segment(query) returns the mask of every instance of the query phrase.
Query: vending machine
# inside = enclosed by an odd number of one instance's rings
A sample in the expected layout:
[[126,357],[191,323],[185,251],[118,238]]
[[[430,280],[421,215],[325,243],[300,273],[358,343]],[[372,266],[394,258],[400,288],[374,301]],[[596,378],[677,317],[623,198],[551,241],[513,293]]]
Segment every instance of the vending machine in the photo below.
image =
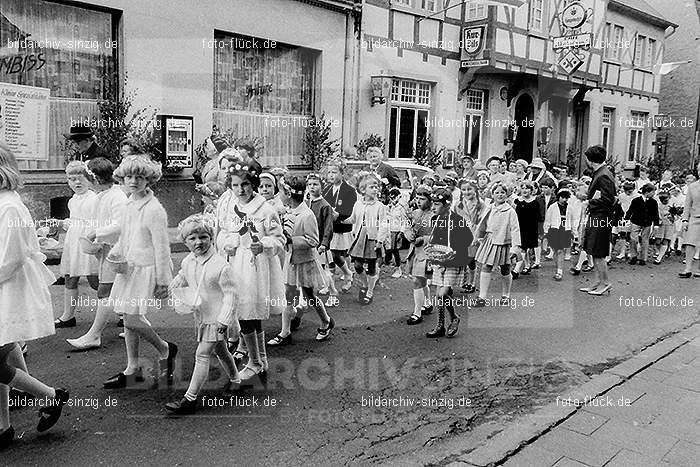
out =
[[166,165],[170,167],[187,168],[193,167],[194,140],[193,135],[193,116],[166,115],[158,115],[161,131],[161,141],[163,154],[165,155]]

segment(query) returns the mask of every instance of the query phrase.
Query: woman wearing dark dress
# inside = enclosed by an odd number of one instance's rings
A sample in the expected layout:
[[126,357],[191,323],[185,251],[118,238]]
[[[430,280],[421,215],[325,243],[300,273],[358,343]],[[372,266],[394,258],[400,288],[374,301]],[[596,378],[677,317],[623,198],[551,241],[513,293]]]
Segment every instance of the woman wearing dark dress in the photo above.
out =
[[514,199],[514,205],[520,227],[521,239],[521,249],[523,253],[523,259],[518,261],[513,272],[514,279],[520,274],[529,274],[531,267],[530,268],[529,250],[535,250],[538,246],[538,225],[544,220],[541,214],[541,208],[539,200],[534,195],[534,185],[529,181],[524,181],[521,185],[521,197]]
[[598,145],[589,148],[584,152],[592,172],[592,179],[588,192],[588,220],[585,227],[583,249],[593,258],[597,281],[592,287],[586,287],[579,289],[592,295],[609,294],[612,286],[609,280],[606,258],[609,254],[612,229],[614,222],[614,205],[616,198],[616,193],[614,177],[605,163],[606,157],[606,151],[604,147]]

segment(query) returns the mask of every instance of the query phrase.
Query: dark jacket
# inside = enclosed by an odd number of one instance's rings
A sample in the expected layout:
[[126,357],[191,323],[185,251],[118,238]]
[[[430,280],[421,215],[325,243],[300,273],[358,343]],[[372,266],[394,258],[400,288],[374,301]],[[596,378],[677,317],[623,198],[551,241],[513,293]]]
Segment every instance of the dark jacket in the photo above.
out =
[[343,224],[342,221],[348,218],[352,215],[353,208],[357,200],[357,191],[344,181],[340,185],[337,195],[333,195],[333,185],[327,185],[322,194],[324,198],[336,212],[340,215],[333,223],[333,232],[340,233],[350,232],[352,229],[352,224]]
[[[588,192],[588,211],[591,217],[597,218],[606,217],[613,218],[614,212],[614,204],[616,197],[616,192],[614,179],[610,171],[606,165],[603,165],[593,173],[592,180]],[[601,193],[599,199],[594,199],[594,196],[597,191]]]
[[401,188],[401,182],[399,177],[395,169],[389,165],[383,162],[380,162],[375,170],[380,178],[387,178],[389,186],[394,187]]
[[324,246],[329,250],[333,232],[333,220],[332,209],[329,203],[325,199],[321,198],[316,200],[307,200],[307,204],[309,205],[315,216],[317,221],[319,234],[319,246]]
[[103,157],[111,161],[111,159],[104,149],[101,148],[97,143],[93,141],[93,142],[86,152],[80,155],[80,160],[84,162],[99,157]]
[[633,199],[627,212],[624,218],[629,220],[634,224],[639,226],[646,227],[653,225],[659,225],[660,223],[658,206],[657,202],[653,197],[646,200],[641,195]]
[[456,253],[455,257],[450,261],[441,265],[447,267],[465,267],[469,264],[468,248],[471,244],[473,240],[473,235],[467,224],[467,220],[453,211],[449,211],[448,213],[433,217],[431,221],[433,228],[429,244],[448,245],[448,234],[449,236],[449,245]]

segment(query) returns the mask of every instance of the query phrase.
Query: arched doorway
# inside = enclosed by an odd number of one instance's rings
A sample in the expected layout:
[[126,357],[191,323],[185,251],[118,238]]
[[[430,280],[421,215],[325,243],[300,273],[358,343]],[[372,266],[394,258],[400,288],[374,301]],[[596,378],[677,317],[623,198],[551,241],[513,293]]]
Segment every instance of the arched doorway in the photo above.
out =
[[534,103],[531,97],[527,94],[522,94],[518,99],[515,106],[514,117],[517,127],[517,135],[513,147],[513,157],[516,159],[523,159],[531,163],[533,156],[534,130]]

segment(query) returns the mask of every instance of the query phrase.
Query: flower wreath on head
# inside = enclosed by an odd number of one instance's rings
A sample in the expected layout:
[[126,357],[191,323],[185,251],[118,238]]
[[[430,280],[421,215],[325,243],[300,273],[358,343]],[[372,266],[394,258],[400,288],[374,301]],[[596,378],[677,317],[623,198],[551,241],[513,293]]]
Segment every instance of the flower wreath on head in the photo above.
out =
[[230,166],[226,169],[227,173],[232,174],[243,171],[247,171],[249,175],[256,176],[260,176],[254,168],[250,168],[250,166],[243,164],[237,163],[235,164]]
[[289,184],[285,183],[283,185],[286,191],[287,191],[292,194],[299,195],[304,195],[305,193],[305,189],[296,189],[292,188]]

